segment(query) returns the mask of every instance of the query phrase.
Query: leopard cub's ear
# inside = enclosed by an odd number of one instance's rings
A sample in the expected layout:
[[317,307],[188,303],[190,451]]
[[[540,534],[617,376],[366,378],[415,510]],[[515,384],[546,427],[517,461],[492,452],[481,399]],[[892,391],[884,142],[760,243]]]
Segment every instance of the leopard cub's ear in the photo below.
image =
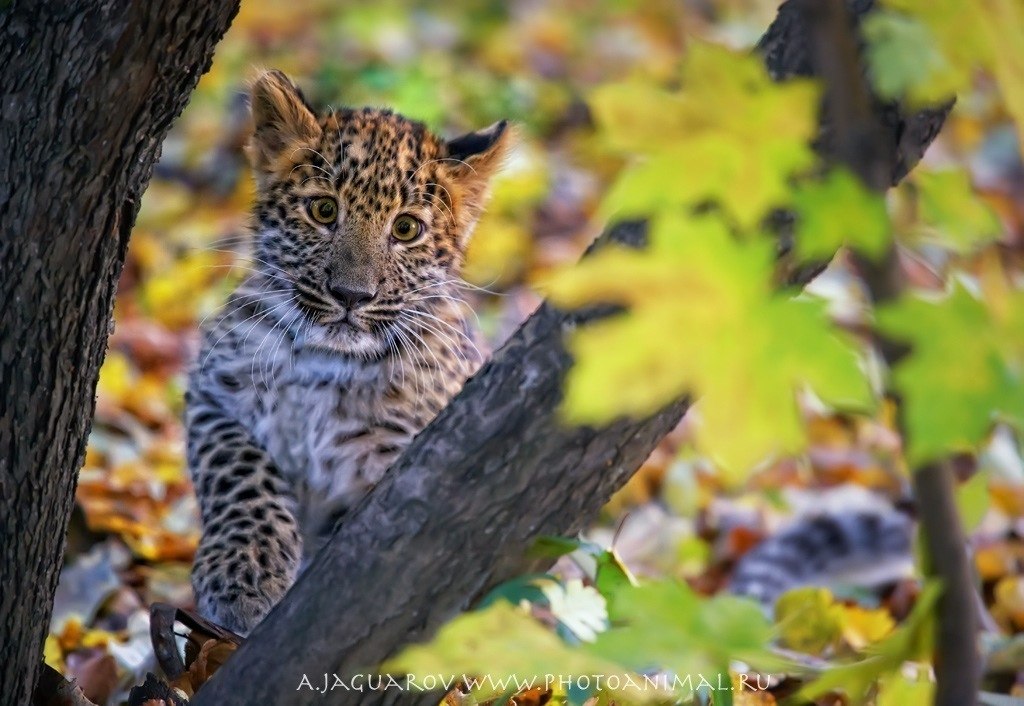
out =
[[253,168],[264,173],[273,171],[278,160],[294,151],[296,147],[307,146],[320,137],[321,131],[316,116],[298,88],[284,73],[271,69],[258,75],[251,85],[251,109],[254,125],[254,132],[248,150]]
[[465,134],[447,141],[447,158],[452,161],[448,165],[457,177],[471,181],[481,181],[485,184],[501,166],[514,142],[514,130],[510,128],[507,120],[501,120],[486,128]]
[[465,249],[473,229],[482,212],[489,194],[489,183],[494,174],[499,170],[515,141],[514,129],[509,126],[508,121],[502,120],[484,129],[475,131],[445,142],[446,152],[443,162],[451,180],[447,190],[451,199],[458,226],[458,246]]

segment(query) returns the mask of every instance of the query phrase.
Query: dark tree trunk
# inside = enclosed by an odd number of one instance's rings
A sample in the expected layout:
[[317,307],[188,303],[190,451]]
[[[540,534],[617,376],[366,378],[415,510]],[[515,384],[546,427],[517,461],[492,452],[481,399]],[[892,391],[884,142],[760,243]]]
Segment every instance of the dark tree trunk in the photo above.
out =
[[28,704],[41,660],[76,482],[92,418],[98,369],[104,355],[115,289],[140,199],[171,121],[181,112],[200,75],[209,68],[213,50],[237,10],[238,0],[107,0],[51,2],[30,0],[0,3],[0,223],[0,559],[0,702]]

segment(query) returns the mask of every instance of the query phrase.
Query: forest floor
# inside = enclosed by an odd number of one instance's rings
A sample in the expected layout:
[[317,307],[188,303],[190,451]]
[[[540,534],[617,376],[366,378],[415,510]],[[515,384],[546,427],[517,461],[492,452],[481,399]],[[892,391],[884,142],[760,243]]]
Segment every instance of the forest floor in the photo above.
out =
[[[494,201],[472,244],[466,278],[484,289],[470,297],[488,339],[497,347],[540,302],[528,284],[557,264],[574,261],[601,227],[594,213],[619,163],[594,139],[588,116],[588,90],[641,68],[663,76],[672,71],[689,33],[749,47],[775,13],[772,2],[719,2],[714,20],[679,3],[515,3],[511,9],[460,0],[439,11],[408,11],[351,3],[246,2],[185,114],[168,139],[134,232],[114,311],[116,325],[99,383],[97,406],[46,650],[46,662],[77,679],[88,697],[98,704],[115,703],[154,666],[147,607],[155,601],[190,608],[189,568],[199,535],[197,506],[183,458],[182,398],[186,371],[197,349],[197,328],[244,273],[247,211],[253,188],[241,149],[247,136],[243,85],[252,65],[276,66],[298,77],[314,102],[389,105],[451,135],[508,117],[523,124],[523,140],[495,189]],[[778,459],[758,472],[743,488],[726,491],[716,477],[714,463],[690,450],[692,418],[686,418],[607,507],[587,538],[615,551],[633,575],[683,578],[703,594],[719,592],[738,556],[798,515],[825,507],[888,506],[908,499],[908,481],[889,409],[870,419],[853,419],[810,408],[804,410],[813,445],[804,456]],[[1010,433],[998,432],[976,467],[965,468],[961,495],[994,643],[1007,655],[1024,626],[1024,462]],[[968,164],[977,187],[1005,224],[1007,251],[1024,249],[1024,173],[1012,128],[981,94],[961,102],[927,160]],[[919,586],[911,575],[874,591],[836,592],[838,601],[864,609],[845,613],[841,642],[828,649],[857,649],[883,636],[910,612]],[[862,295],[848,271],[837,265],[815,284],[840,314]],[[1024,671],[1001,670],[998,690],[1024,695]],[[912,283],[931,285],[934,264],[922,260],[907,267]]]

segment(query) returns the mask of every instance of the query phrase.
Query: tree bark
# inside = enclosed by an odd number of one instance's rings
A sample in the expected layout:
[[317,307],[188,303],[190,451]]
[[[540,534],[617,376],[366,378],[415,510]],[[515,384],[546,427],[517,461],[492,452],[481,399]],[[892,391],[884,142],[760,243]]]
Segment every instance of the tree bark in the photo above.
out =
[[[826,43],[830,38],[812,30],[814,19],[807,14],[809,8],[798,0],[789,0],[780,6],[777,17],[756,46],[772,76],[779,81],[794,76],[814,76],[833,82],[840,79],[839,89],[831,88],[822,108],[822,131],[817,143],[819,151],[836,159],[863,164],[869,161],[880,171],[872,177],[879,189],[895,185],[915,166],[940,130],[953,102],[909,112],[897,102],[883,100],[866,90],[866,71],[859,55],[862,43],[856,28],[860,18],[875,8],[876,0],[845,0],[843,42],[848,44],[840,53]],[[864,124],[866,115],[863,111],[870,112],[872,135],[858,135],[856,140],[847,139],[851,124]],[[848,99],[851,86],[865,86],[864,105],[851,104]],[[842,52],[848,56],[854,51],[854,62],[848,66],[834,63]],[[856,150],[859,146],[871,150],[868,160]],[[847,71],[847,75],[826,77],[825,72]]]
[[[682,399],[646,420],[620,421],[603,430],[565,428],[556,418],[564,376],[571,363],[561,340],[566,329],[577,323],[573,317],[545,305],[524,325],[420,436],[340,529],[293,588],[193,702],[199,706],[264,702],[285,705],[318,703],[324,697],[308,689],[296,690],[305,673],[315,685],[318,675],[370,670],[402,645],[427,638],[444,622],[468,607],[489,588],[521,570],[523,549],[540,534],[571,534],[586,526],[611,494],[626,481],[687,407]],[[759,46],[776,78],[815,73],[807,58],[811,40],[806,25],[789,1]],[[896,182],[918,159],[941,125],[946,111],[922,117],[904,116],[896,106],[875,102],[875,111],[888,115],[886,142],[897,146],[908,131],[920,136],[919,142],[890,150],[887,174]],[[333,704],[436,704],[440,695],[390,691],[371,693],[331,691]],[[640,231],[620,226],[604,237],[636,242]],[[869,10],[872,2],[850,0],[858,14]],[[932,129],[908,128],[923,119]]]
[[0,622],[0,694],[5,703],[29,704],[42,655],[76,482],[93,414],[98,368],[104,356],[114,294],[140,198],[171,122],[180,113],[237,9],[238,0],[80,0],[76,2],[25,1],[0,2],[0,215],[0,317]]

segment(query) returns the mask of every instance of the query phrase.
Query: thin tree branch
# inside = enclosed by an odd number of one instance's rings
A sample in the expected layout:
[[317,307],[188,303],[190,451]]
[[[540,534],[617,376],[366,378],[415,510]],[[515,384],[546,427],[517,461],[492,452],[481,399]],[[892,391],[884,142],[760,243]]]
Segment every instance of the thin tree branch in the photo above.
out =
[[[951,466],[944,462],[913,468],[913,483],[928,559],[928,571],[942,582],[944,590],[938,606],[939,627],[935,661],[937,684],[934,706],[970,706],[976,703],[981,666],[977,640],[976,603],[963,529],[955,503],[955,482]],[[832,129],[830,157],[851,169],[865,184],[877,191],[885,191],[890,184],[896,146],[872,109],[873,100],[859,59],[853,22],[842,0],[797,0],[809,27],[815,68],[826,84],[825,111]],[[860,260],[875,305],[894,299],[901,291],[897,253],[894,245],[879,265]],[[890,346],[880,347],[890,366],[900,352]],[[902,425],[903,440],[907,442],[907,429]]]

